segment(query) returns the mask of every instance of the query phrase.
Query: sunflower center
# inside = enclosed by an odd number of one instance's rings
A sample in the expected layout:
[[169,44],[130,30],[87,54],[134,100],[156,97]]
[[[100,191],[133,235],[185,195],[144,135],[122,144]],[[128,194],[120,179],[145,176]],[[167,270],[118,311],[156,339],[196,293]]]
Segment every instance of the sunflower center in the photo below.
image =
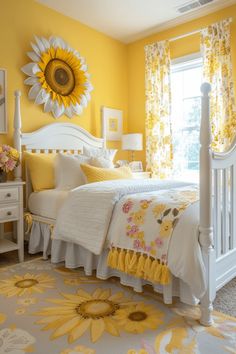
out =
[[28,288],[33,286],[39,283],[37,280],[33,279],[26,279],[18,281],[15,284],[16,287],[21,288]]
[[119,309],[119,305],[108,300],[104,300],[96,299],[94,300],[90,300],[83,302],[78,306],[76,307],[76,311],[79,315],[85,319],[91,318],[94,319],[98,319],[114,315],[117,310]]
[[72,69],[67,63],[60,59],[53,59],[48,62],[48,63],[45,69],[44,76],[45,74],[45,79],[47,83],[54,92],[63,96],[67,96],[71,94],[75,87],[75,80],[74,73]]
[[135,311],[137,312],[133,312],[129,314],[128,318],[132,321],[137,321],[137,322],[145,320],[147,318],[147,314],[141,311]]

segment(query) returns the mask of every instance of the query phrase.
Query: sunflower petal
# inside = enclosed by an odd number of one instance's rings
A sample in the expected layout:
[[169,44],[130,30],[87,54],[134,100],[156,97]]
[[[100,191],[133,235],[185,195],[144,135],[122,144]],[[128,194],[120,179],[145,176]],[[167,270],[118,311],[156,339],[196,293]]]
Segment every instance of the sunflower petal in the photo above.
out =
[[108,289],[103,290],[100,295],[99,298],[100,299],[104,299],[102,300],[107,299],[110,297],[111,293],[111,289],[108,288]]
[[91,97],[88,91],[84,91],[86,92],[84,94],[87,100],[87,103],[91,98]]
[[105,317],[104,319],[105,327],[106,331],[112,335],[115,336],[119,336],[120,334],[119,335],[119,330],[116,325],[115,323],[112,319],[108,318]]
[[59,118],[64,112],[65,108],[63,105],[59,105],[57,101],[55,101],[52,109],[52,112],[55,118]]
[[85,106],[86,108],[88,103],[86,97],[83,95],[81,95],[80,98],[80,105],[85,108]]
[[82,71],[86,72],[88,68],[86,64],[83,64],[80,69]]
[[40,52],[40,51],[36,44],[35,44],[31,42],[31,46],[35,53],[39,56],[41,55]]
[[73,116],[73,112],[72,107],[67,107],[65,110],[65,114],[70,118],[74,117]]
[[40,56],[38,56],[35,52],[31,51],[29,52],[27,52],[28,57],[35,62],[39,62],[40,60]]
[[80,325],[81,321],[79,317],[78,316],[74,316],[76,317],[70,319],[70,320],[64,322],[64,324],[60,325],[54,332],[52,336],[52,339],[54,339],[64,335],[69,332],[75,327]]
[[29,91],[28,96],[31,99],[35,99],[37,96],[41,88],[41,85],[40,84],[37,84],[33,85]]
[[89,90],[89,92],[93,90],[93,87],[91,83],[87,81],[87,83],[86,81],[84,85],[87,89],[88,92]]
[[100,299],[100,295],[102,294],[103,290],[101,288],[97,288],[97,290],[96,288],[92,294],[92,298],[95,299]]
[[49,49],[50,47],[49,41],[43,37],[41,37],[41,40],[45,48],[45,49]]
[[24,83],[27,85],[33,85],[38,83],[38,78],[30,76],[29,78],[28,76],[28,78],[24,80]]
[[83,109],[77,102],[75,105],[72,105],[72,108],[75,114],[80,115],[82,113]]
[[44,107],[44,112],[50,112],[51,111],[53,106],[53,102],[50,98],[50,94],[49,97],[47,101],[45,102]]
[[34,61],[33,63],[29,63],[23,66],[21,69],[25,74],[31,76],[35,76],[35,74],[40,71],[40,70],[38,66]]
[[92,320],[90,319],[85,319],[87,320],[83,320],[80,325],[75,327],[71,332],[68,339],[69,343],[71,343],[73,342],[82,336],[89,327],[91,323]]
[[[46,92],[44,89],[41,89],[36,97],[35,102],[35,104],[40,104],[45,103],[48,99],[50,95],[47,93]],[[45,286],[47,287],[46,284]]]
[[43,43],[42,42],[40,38],[35,35],[34,37],[38,47],[41,53],[45,52],[45,49],[47,48],[45,48]]
[[77,291],[77,295],[83,299],[91,299],[92,298],[91,295],[82,289],[80,289]]
[[101,336],[103,333],[105,329],[105,324],[103,319],[99,319],[97,320],[92,320],[91,327],[91,339],[93,343],[97,341]]

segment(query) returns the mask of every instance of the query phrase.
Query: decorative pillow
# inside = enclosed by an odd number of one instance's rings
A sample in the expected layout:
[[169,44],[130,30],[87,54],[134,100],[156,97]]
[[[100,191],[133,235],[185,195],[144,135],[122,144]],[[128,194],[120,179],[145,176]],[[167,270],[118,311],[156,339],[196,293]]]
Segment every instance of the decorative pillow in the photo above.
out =
[[[86,156],[93,158],[102,158],[108,160],[108,161],[110,164],[110,168],[114,167],[113,162],[115,156],[117,152],[117,150],[115,149],[101,149],[88,147],[84,146],[83,149],[83,154]],[[97,166],[100,167],[104,167],[102,166]]]
[[62,190],[70,190],[75,188],[85,183],[85,179],[80,167],[81,163],[85,164],[90,162],[90,158],[82,155],[72,155],[68,154],[58,153],[56,158],[55,165],[55,172],[56,188]]
[[81,164],[81,168],[85,175],[87,179],[87,183],[97,182],[109,180],[124,179],[128,179],[133,178],[132,172],[130,168],[127,166],[122,167],[114,169],[115,168],[100,168],[84,164]]
[[46,189],[53,189],[55,186],[55,176],[54,171],[56,154],[54,153],[44,154],[46,153],[33,153],[25,152],[24,155],[26,160],[26,164],[29,171],[30,176],[33,189],[35,192],[40,191]]
[[111,168],[113,167],[113,163],[109,160],[103,157],[91,157],[89,164],[92,166],[102,168]]

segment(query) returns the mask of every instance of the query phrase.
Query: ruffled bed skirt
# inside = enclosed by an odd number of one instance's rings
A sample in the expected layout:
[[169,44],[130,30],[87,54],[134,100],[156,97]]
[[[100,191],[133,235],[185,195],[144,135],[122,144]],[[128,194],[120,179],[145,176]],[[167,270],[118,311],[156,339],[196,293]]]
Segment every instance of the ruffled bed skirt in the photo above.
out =
[[43,252],[43,258],[46,260],[51,253],[51,262],[56,263],[65,262],[65,267],[70,268],[74,268],[83,267],[86,275],[92,275],[94,270],[96,271],[96,276],[101,279],[107,279],[111,277],[119,277],[121,285],[130,286],[137,292],[143,292],[143,285],[150,284],[155,292],[163,294],[163,299],[164,303],[168,304],[172,303],[172,297],[175,296],[179,297],[181,302],[191,305],[195,305],[199,302],[191,293],[189,286],[179,279],[172,276],[172,280],[170,284],[164,286],[159,284],[155,284],[148,281],[137,278],[107,266],[107,257],[109,250],[104,250],[101,255],[97,256],[80,246],[72,243],[58,240],[51,240],[51,227],[49,225],[34,221],[31,230],[29,242],[29,253],[33,254],[39,252]]
[[31,254],[40,253],[38,252],[43,252],[43,257],[45,260],[48,259],[48,256],[51,255],[51,246],[52,242],[51,237],[51,229],[50,225],[36,221],[33,221],[32,224],[30,232],[28,252]]

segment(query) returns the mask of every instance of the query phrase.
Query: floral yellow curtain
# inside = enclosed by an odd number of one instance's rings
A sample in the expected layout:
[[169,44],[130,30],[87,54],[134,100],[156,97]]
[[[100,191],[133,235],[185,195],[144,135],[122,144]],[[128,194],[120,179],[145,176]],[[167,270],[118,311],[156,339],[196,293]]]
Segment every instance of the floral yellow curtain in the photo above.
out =
[[153,177],[164,178],[170,176],[172,168],[173,153],[171,127],[171,98],[170,75],[170,58],[169,41],[163,41],[145,46],[145,59],[146,113],[146,150],[147,170],[151,172]]
[[228,19],[209,26],[201,31],[201,48],[203,56],[203,63],[204,81],[208,82],[212,85],[211,100],[211,116],[212,136],[213,140],[212,145],[213,150],[218,151],[223,151],[227,150],[235,137],[236,129],[236,112],[231,60],[230,39],[230,20]]

